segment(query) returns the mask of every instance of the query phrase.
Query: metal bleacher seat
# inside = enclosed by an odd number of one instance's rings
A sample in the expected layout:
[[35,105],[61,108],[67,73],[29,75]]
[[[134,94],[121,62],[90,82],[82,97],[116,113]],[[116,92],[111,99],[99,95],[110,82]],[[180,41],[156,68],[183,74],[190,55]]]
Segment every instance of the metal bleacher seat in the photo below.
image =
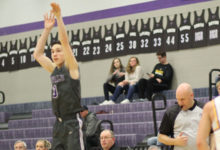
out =
[[7,122],[11,114],[7,112],[0,112],[0,123],[4,123]]

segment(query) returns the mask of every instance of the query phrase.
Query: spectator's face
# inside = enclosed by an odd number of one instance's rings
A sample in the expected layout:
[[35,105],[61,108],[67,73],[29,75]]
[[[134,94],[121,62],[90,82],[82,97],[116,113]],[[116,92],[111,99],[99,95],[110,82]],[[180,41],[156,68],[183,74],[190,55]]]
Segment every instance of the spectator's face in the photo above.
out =
[[110,132],[108,131],[103,131],[100,136],[100,142],[103,150],[108,150],[113,146],[115,142],[115,138],[113,137],[112,136]]
[[25,145],[24,147],[23,143],[17,143],[16,145],[15,143],[14,150],[26,150]]
[[137,65],[137,61],[136,58],[131,58],[129,62],[131,67],[135,67]]
[[158,61],[162,64],[166,63],[166,56],[162,57],[161,55],[157,55]]
[[121,66],[119,59],[115,59],[114,62],[114,67],[118,69],[119,67],[120,69],[120,64]]
[[36,150],[48,150],[47,147],[46,149],[43,141],[38,141],[36,144]]
[[80,112],[81,117],[84,118],[87,116],[88,112],[88,110],[84,110]]

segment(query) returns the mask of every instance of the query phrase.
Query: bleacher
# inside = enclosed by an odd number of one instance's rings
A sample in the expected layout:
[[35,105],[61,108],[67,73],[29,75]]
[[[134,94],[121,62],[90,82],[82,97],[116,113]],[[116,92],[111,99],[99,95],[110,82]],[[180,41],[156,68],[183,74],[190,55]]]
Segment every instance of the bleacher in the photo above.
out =
[[[0,124],[7,124],[7,128],[2,128],[0,131],[0,144],[1,150],[13,150],[13,145],[16,140],[24,140],[27,144],[29,150],[34,149],[36,141],[41,138],[44,138],[52,141],[52,128],[55,121],[55,117],[52,112],[50,100],[45,102],[33,103],[6,105],[0,105]],[[154,128],[152,108],[152,104],[150,101],[142,102],[135,102],[128,104],[102,105],[103,106],[95,105],[90,104],[102,102],[103,97],[96,97],[94,98],[86,98],[82,99],[82,104],[88,106],[89,110],[95,113],[102,111],[106,112],[102,114],[97,114],[97,118],[104,120],[112,120],[114,127],[114,131],[116,135],[116,140],[118,145],[122,147],[126,147],[128,146],[133,147],[143,140],[145,136],[154,134]],[[199,88],[194,90],[195,98],[199,101],[206,102],[210,99],[208,97],[209,93],[208,88]],[[176,102],[175,95],[175,90],[170,90],[162,92],[167,98],[167,107],[171,106]],[[157,124],[159,125],[165,111],[164,109],[156,111]],[[156,100],[155,102],[156,108],[160,108],[164,105],[162,100]],[[21,117],[23,113],[23,117],[18,118],[19,114]],[[104,125],[105,129],[109,126]],[[119,100],[124,98],[122,96]]]

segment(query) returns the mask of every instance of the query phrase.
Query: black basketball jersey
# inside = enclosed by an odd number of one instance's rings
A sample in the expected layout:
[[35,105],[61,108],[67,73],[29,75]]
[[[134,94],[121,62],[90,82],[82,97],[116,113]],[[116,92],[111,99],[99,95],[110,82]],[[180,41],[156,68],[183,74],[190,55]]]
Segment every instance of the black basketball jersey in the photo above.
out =
[[111,27],[108,29],[107,25],[105,25],[105,31],[103,39],[103,45],[101,46],[103,50],[104,54],[102,54],[102,57],[105,58],[113,57],[115,54],[115,38],[113,30],[114,24],[111,24]]
[[137,52],[142,53],[147,53],[152,51],[151,46],[151,36],[150,23],[150,19],[149,17],[147,23],[144,23],[144,21],[145,20],[141,19],[141,29],[140,29],[138,41],[140,42],[138,42],[139,44],[139,51]]
[[28,66],[31,67],[39,66],[39,64],[35,59],[33,55],[35,49],[37,44],[37,37],[36,35],[33,41],[31,37],[29,38],[30,44],[28,51],[28,59],[27,60],[29,64]]
[[91,33],[91,29],[90,27],[87,33],[86,32],[84,28],[83,31],[83,37],[81,42],[82,48],[80,52],[80,54],[82,57],[81,56],[81,61],[88,61],[93,59],[92,50],[92,42]]
[[187,49],[192,47],[193,36],[191,23],[190,19],[191,13],[189,12],[187,17],[185,18],[184,19],[182,12],[180,15],[181,19],[179,29],[179,47],[180,51],[182,49]]
[[18,41],[17,40],[13,43],[14,42],[10,41],[9,58],[9,70],[11,71],[18,70],[19,68],[19,60],[18,47],[17,45]]
[[219,7],[217,7],[215,13],[212,13],[211,9],[209,7],[208,11],[209,13],[207,25],[207,29],[208,39],[207,37],[208,41],[207,39],[208,45],[210,45],[219,44],[220,42],[220,27],[219,12]]
[[80,38],[80,30],[79,28],[75,34],[73,30],[71,32],[71,45],[72,51],[74,55],[78,62],[79,61],[81,60],[81,56],[79,52],[80,52],[81,47]]
[[93,28],[93,32],[92,45],[92,50],[93,60],[101,59],[103,54],[103,49],[101,49],[102,43],[102,32],[101,34],[102,27],[100,26],[97,32],[94,26]]
[[164,35],[163,24],[163,17],[162,15],[159,22],[157,22],[155,16],[154,19],[154,24],[152,32],[152,48],[153,52],[155,52],[159,50],[163,50],[163,46],[164,38],[163,40]]
[[164,50],[169,51],[173,50],[177,50],[178,48],[178,28],[176,18],[177,20],[177,14],[175,14],[173,20],[172,19],[171,21],[169,16],[167,16],[167,26],[164,33]]
[[64,64],[61,68],[55,68],[51,75],[52,89],[52,96],[51,94],[52,100],[52,106],[54,114],[58,117],[61,117],[73,115],[75,113],[79,112],[81,108],[80,102],[81,98],[81,94],[80,81],[79,79],[76,80],[71,77],[68,69],[67,69]]
[[128,47],[128,54],[136,54],[140,52],[138,52],[139,50],[138,35],[138,18],[135,23],[136,24],[132,24],[131,20],[129,20],[129,30],[127,36],[126,34],[127,38],[126,37],[127,41],[126,43],[128,45],[125,47]]
[[125,20],[120,27],[118,22],[117,24],[116,22],[116,27],[115,42],[116,40],[115,45],[116,43],[115,47],[116,49],[115,53],[116,51],[115,55],[118,56],[120,56],[128,54],[128,51],[126,45],[126,40],[125,25]]
[[27,39],[26,37],[23,43],[21,39],[18,41],[20,41],[19,56],[19,69],[27,68],[29,64],[28,63],[29,56],[28,58],[29,54],[28,53],[27,43]]
[[7,42],[3,45],[2,41],[0,44],[0,49],[1,47],[0,52],[0,72],[7,71],[9,70],[9,60],[8,47],[7,49],[8,42]]
[[198,47],[202,47],[207,45],[207,28],[204,16],[205,12],[205,10],[203,9],[201,14],[199,17],[196,11],[194,11],[194,18],[193,33],[193,42],[192,46],[195,48]]

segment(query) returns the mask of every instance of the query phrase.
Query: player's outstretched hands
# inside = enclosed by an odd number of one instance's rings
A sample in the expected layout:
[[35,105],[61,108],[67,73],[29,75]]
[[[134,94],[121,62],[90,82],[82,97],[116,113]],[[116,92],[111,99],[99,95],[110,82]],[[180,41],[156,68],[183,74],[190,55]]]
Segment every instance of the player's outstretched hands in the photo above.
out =
[[46,13],[44,16],[44,25],[45,29],[50,29],[54,26],[55,22],[54,14],[52,13],[48,13],[50,14]]
[[58,19],[61,15],[61,10],[59,4],[55,3],[51,3],[52,10],[51,11]]

